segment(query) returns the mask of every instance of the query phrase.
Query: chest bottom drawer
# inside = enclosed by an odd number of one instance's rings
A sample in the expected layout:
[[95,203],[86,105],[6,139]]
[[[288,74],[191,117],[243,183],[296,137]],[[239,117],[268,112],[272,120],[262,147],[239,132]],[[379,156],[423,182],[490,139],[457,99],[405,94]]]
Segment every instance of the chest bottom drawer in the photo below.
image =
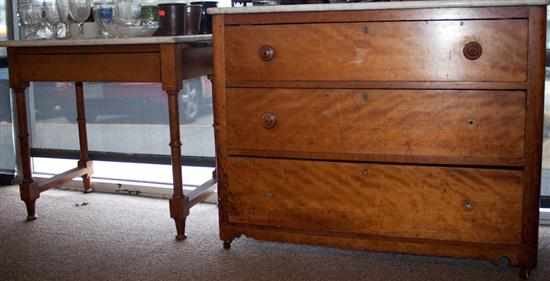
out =
[[282,160],[229,157],[224,168],[228,183],[223,203],[230,223],[251,224],[317,232],[339,232],[400,237],[459,241],[515,244],[521,242],[522,188],[522,172],[518,170],[509,170],[370,164],[293,160]]

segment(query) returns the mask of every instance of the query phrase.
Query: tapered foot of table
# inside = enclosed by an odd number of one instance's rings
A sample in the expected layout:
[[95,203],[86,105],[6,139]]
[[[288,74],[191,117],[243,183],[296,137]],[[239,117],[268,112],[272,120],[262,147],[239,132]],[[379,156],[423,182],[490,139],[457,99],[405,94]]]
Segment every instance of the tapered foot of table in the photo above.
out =
[[182,241],[187,239],[187,237],[185,233],[186,218],[184,219],[175,219],[175,222],[177,231],[176,240],[178,241]]
[[91,176],[89,175],[84,175],[83,177],[82,175],[83,185],[83,189],[84,187],[83,193],[89,193],[93,192],[93,189],[91,185]]
[[171,217],[174,219],[177,231],[176,240],[181,241],[187,239],[186,230],[186,220],[189,213],[189,203],[186,197],[180,197],[174,196],[170,201],[170,209]]
[[27,221],[33,221],[37,219],[36,211],[35,206],[36,199],[32,200],[28,200],[24,201],[25,205],[26,205],[27,215]]

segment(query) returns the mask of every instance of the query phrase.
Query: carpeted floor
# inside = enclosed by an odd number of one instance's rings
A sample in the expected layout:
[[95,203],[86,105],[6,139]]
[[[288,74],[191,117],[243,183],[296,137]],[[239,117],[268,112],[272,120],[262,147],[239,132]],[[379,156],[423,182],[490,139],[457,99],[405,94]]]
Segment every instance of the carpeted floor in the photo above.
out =
[[[470,281],[518,280],[517,269],[500,269],[487,262],[470,260],[377,253],[254,241],[246,238],[236,240],[229,251],[224,250],[218,238],[217,209],[215,205],[200,205],[193,209],[188,220],[188,241],[177,243],[174,239],[174,225],[168,214],[168,202],[164,200],[95,193],[85,195],[78,192],[52,190],[42,194],[37,204],[39,220],[29,223],[24,221],[26,215],[16,187],[1,187],[0,192],[0,281],[23,280],[224,280],[249,280],[253,281],[272,280],[379,280],[383,281],[402,280],[418,281],[437,280]],[[541,228],[539,265],[530,280],[550,281],[550,228]],[[89,202],[86,206],[75,206],[83,202]]]

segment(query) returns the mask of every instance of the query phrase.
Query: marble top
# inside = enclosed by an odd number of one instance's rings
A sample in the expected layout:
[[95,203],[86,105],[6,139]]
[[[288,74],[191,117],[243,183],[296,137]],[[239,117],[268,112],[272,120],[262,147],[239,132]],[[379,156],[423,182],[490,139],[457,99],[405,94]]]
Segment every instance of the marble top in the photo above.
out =
[[97,38],[93,39],[77,39],[55,40],[18,40],[0,41],[0,47],[35,47],[58,46],[83,46],[106,45],[127,45],[148,44],[183,43],[210,43],[212,39],[212,34],[203,34],[201,35],[164,36],[124,38],[102,39]]
[[389,2],[371,2],[349,3],[316,4],[298,5],[255,6],[248,7],[228,8],[208,8],[208,14],[235,14],[258,13],[285,12],[299,12],[322,11],[342,11],[365,10],[400,9],[433,8],[448,8],[471,7],[506,6],[546,5],[548,4],[549,0],[463,0],[433,1],[411,1]]

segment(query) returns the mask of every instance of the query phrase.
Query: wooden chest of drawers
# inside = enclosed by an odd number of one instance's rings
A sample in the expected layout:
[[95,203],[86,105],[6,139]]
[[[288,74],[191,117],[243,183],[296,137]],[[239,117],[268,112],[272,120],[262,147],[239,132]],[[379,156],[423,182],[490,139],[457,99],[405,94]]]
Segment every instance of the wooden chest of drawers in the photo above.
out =
[[221,240],[228,249],[232,240],[243,234],[256,239],[332,246],[345,248],[475,258],[497,261],[507,260],[511,265],[520,266],[524,277],[537,265],[538,209],[541,156],[546,6],[471,7],[400,9],[395,4],[384,10],[307,11],[288,13],[223,13],[214,15],[215,105],[215,130],[218,165]]

